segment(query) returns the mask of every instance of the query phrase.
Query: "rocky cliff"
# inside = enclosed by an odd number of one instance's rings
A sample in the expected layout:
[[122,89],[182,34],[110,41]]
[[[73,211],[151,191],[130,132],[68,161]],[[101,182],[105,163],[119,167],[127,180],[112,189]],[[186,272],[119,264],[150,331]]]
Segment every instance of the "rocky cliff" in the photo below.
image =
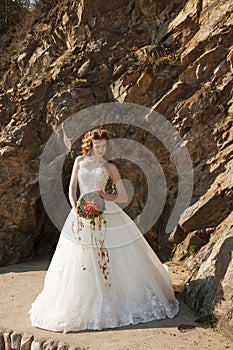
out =
[[[190,272],[185,289],[185,298],[187,303],[204,315],[212,314],[219,320],[218,325],[230,333],[233,329],[233,309],[232,294],[233,260],[232,201],[233,197],[232,126],[233,103],[232,94],[233,54],[232,2],[228,0],[209,1],[201,0],[179,0],[168,3],[150,0],[127,1],[61,0],[46,16],[35,22],[22,43],[20,52],[11,59],[10,69],[2,75],[0,91],[1,157],[0,191],[1,195],[0,228],[0,265],[15,263],[31,255],[51,252],[56,243],[58,232],[46,214],[41,201],[38,181],[40,156],[51,133],[63,121],[74,113],[90,106],[114,101],[133,103],[151,108],[163,115],[175,126],[185,142],[193,162],[194,180],[193,197],[189,207],[183,214],[178,225],[169,238],[163,233],[177,193],[177,177],[176,170],[166,149],[146,131],[132,127],[114,125],[110,128],[113,136],[128,137],[144,145],[157,155],[165,173],[169,192],[164,210],[159,220],[149,232],[146,237],[161,258],[169,253],[164,247],[169,246],[173,261],[182,261]],[[119,162],[120,172],[134,184],[135,195],[127,210],[133,217],[141,210],[146,186],[140,186],[144,175],[129,162]],[[68,154],[64,168],[64,187],[66,192],[71,166],[78,147]]]

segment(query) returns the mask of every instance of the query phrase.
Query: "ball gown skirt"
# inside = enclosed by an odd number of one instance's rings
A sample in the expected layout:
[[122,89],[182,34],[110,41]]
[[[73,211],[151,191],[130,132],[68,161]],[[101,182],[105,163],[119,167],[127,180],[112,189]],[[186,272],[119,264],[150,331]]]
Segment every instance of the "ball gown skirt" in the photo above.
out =
[[167,317],[172,318],[178,313],[179,306],[174,294],[169,273],[147,242],[136,225],[126,213],[114,202],[106,201],[106,211],[104,215],[107,222],[106,228],[102,227],[102,233],[104,237],[105,257],[107,253],[109,260],[104,274],[99,262],[101,253],[97,243],[100,231],[96,228],[92,236],[90,232],[90,221],[83,219],[84,227],[77,234],[77,218],[72,210],[68,216],[62,230],[56,249],[45,277],[44,288],[33,303],[29,313],[32,326],[53,331],[67,332],[87,329],[92,330],[98,330],[136,324],[149,321],[163,319]]

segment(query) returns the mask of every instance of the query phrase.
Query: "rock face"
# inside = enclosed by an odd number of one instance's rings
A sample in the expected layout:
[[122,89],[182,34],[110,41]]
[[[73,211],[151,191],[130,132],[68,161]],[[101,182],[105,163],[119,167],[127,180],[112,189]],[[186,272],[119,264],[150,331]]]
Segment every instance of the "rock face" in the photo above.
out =
[[[33,254],[45,254],[52,251],[57,239],[58,231],[50,221],[42,205],[39,187],[39,167],[41,154],[50,135],[63,121],[74,113],[90,106],[114,101],[134,103],[148,107],[165,116],[181,135],[189,151],[193,163],[194,183],[191,205],[182,215],[178,226],[170,235],[169,244],[173,249],[173,259],[186,262],[192,272],[187,282],[185,297],[187,302],[203,314],[214,314],[219,320],[218,325],[230,333],[233,329],[232,276],[232,199],[233,195],[232,132],[233,109],[232,88],[233,59],[232,42],[233,33],[232,24],[233,6],[231,0],[220,0],[216,2],[181,0],[169,3],[161,1],[104,1],[83,0],[77,1],[63,0],[44,18],[37,21],[26,36],[20,52],[11,61],[11,68],[2,76],[0,90],[0,121],[1,125],[0,146],[0,188],[1,200],[0,223],[0,265],[15,263]],[[130,138],[142,144],[155,154],[163,168],[166,178],[168,193],[164,210],[160,218],[146,236],[160,257],[166,257],[167,237],[164,232],[171,210],[174,205],[178,187],[176,169],[169,154],[162,144],[149,133],[132,126],[113,125],[109,128],[114,137]],[[135,197],[126,209],[133,218],[139,213],[145,203],[146,183],[142,171],[129,162],[117,162],[123,177],[128,177],[134,186]],[[80,145],[80,141],[67,155],[64,167],[63,185],[66,193],[72,164]],[[55,182],[57,176],[51,163],[51,177]]]

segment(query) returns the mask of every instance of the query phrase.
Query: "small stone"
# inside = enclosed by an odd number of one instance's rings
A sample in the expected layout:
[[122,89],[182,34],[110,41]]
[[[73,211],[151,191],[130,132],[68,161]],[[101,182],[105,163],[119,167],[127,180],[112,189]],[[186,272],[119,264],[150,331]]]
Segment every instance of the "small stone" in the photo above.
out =
[[42,346],[40,342],[39,341],[35,341],[33,340],[31,344],[31,350],[42,350]]
[[43,350],[53,350],[57,349],[57,343],[53,341],[47,341],[46,343],[45,341],[42,347]]
[[22,338],[21,334],[17,333],[13,333],[10,335],[11,341],[11,348],[15,350],[19,350],[20,348],[21,338]]
[[5,332],[3,336],[4,337],[5,349],[6,350],[12,350],[11,345],[11,339],[10,337],[11,331],[7,332]]
[[63,344],[59,344],[61,345],[58,345],[57,350],[67,350],[67,346]]
[[21,340],[20,350],[30,350],[33,339],[33,336],[31,336],[24,339],[23,337]]

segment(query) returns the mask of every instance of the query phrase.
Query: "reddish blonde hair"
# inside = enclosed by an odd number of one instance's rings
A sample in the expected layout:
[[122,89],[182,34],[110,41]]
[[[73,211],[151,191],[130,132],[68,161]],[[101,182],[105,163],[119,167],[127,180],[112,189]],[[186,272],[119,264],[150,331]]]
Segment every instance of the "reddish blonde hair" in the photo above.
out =
[[102,129],[99,128],[86,132],[82,140],[82,155],[84,156],[88,155],[89,151],[92,149],[93,145],[92,139],[93,140],[109,140],[110,138],[110,137],[107,130],[106,129]]

